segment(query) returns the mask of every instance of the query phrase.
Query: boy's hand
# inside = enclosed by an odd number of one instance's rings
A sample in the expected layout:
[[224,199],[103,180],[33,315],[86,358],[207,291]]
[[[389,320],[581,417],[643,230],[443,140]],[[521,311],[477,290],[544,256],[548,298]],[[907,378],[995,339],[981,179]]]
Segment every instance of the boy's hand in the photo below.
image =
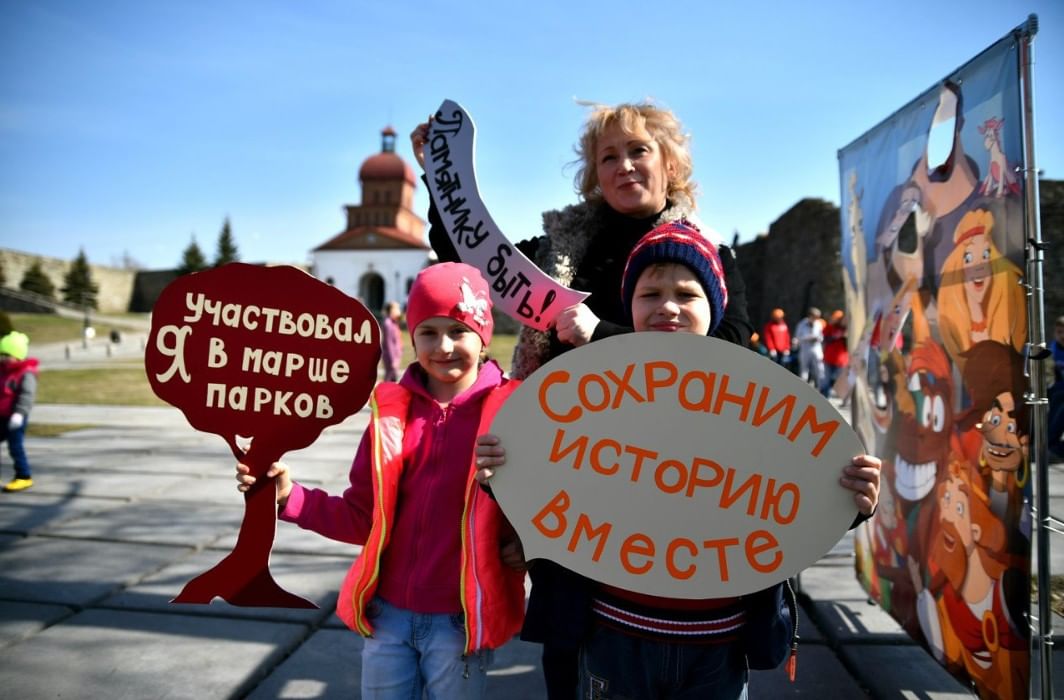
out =
[[25,421],[25,417],[20,413],[15,412],[11,416],[8,425],[8,429],[13,431],[20,429],[24,425]]
[[506,454],[499,438],[492,434],[484,434],[477,438],[475,450],[477,471],[475,477],[480,484],[487,485],[490,479],[494,474],[494,468],[505,464]]
[[851,465],[845,467],[839,481],[841,485],[854,491],[854,500],[859,512],[864,515],[871,515],[874,511],[878,502],[880,483],[881,460],[871,455],[864,454],[854,458]]
[[[281,462],[275,462],[270,466],[265,477],[274,477],[277,494],[277,504],[283,507],[286,503],[292,488],[292,482],[287,465]],[[236,466],[236,478],[238,482],[238,492],[246,492],[257,482],[256,478],[250,475],[250,467],[239,462]]]
[[553,324],[559,340],[575,347],[579,347],[589,342],[600,320],[585,304],[580,303],[563,310],[555,320]]

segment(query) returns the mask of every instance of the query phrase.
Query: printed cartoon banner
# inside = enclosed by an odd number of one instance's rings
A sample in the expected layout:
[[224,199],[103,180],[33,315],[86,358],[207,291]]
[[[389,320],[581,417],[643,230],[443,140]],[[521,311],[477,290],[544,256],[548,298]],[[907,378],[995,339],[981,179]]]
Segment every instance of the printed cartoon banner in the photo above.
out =
[[431,122],[425,150],[425,168],[429,191],[462,261],[478,268],[489,282],[496,307],[521,323],[544,331],[562,310],[584,300],[589,294],[563,287],[528,260],[499,230],[481,199],[474,169],[475,127],[469,114],[456,102],[445,100]]
[[189,582],[173,603],[209,603],[216,596],[240,606],[316,607],[311,603],[280,588],[269,574],[268,562],[276,527],[275,481],[261,477],[285,452],[309,446],[326,426],[339,423],[364,405],[375,383],[380,350],[380,331],[371,313],[356,300],[294,267],[265,267],[234,263],[218,268],[180,277],[164,289],[153,309],[151,330],[145,356],[145,367],[152,389],[159,397],[181,409],[194,428],[223,436],[237,460],[249,466],[258,483],[245,494],[245,515],[234,551],[212,569]]
[[857,514],[851,492],[838,484],[843,467],[864,451],[856,435],[826,399],[787,370],[736,345],[710,338],[683,334],[639,333],[614,337],[564,353],[535,372],[506,402],[490,427],[506,448],[507,462],[492,478],[493,493],[522,540],[526,558],[547,558],[595,580],[640,593],[689,599],[734,596],[759,590],[790,577],[817,560],[841,539]]
[[[843,204],[842,247],[849,314],[860,334],[852,339],[850,375],[855,427],[870,450],[883,459],[883,485],[877,515],[858,531],[857,575],[871,596],[958,678],[974,682],[983,696],[1024,699],[1028,694],[1031,507],[1030,433],[1022,353],[1027,336],[1027,307],[1021,281],[1025,247],[1019,76],[1019,52],[1027,38],[1017,29],[839,153]],[[945,132],[947,147],[940,159],[928,154],[932,127]]]

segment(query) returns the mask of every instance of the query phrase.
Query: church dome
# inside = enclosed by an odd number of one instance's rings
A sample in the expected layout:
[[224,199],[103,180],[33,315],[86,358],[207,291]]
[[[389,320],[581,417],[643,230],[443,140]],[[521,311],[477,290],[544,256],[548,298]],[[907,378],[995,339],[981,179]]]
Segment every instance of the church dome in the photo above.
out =
[[382,130],[382,149],[380,153],[371,156],[364,161],[359,171],[359,181],[372,180],[404,180],[416,186],[416,180],[413,168],[394,152],[395,132],[390,126]]

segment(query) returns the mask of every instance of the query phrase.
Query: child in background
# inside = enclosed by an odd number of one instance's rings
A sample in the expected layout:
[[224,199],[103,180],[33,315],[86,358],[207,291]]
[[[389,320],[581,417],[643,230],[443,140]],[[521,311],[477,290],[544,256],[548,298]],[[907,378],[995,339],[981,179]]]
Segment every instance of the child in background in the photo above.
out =
[[[683,600],[644,595],[603,584],[592,584],[591,621],[580,648],[580,697],[654,698],[665,697],[745,698],[748,668],[773,668],[783,662],[794,641],[793,599],[784,604],[785,582],[748,596],[723,599]],[[721,320],[727,303],[727,292],[717,252],[694,227],[682,221],[661,225],[639,240],[628,259],[622,282],[622,297],[636,331],[680,332],[708,335]],[[854,500],[860,515],[869,516],[877,504],[880,461],[864,454],[844,468],[840,484],[854,491]],[[506,458],[497,436],[484,435],[478,442],[478,478],[483,484]]]
[[402,355],[401,331],[399,325],[399,321],[401,317],[401,308],[397,302],[393,301],[387,304],[385,308],[385,316],[381,325],[382,333],[382,360],[384,367],[384,381],[391,382],[398,382]]
[[[489,287],[476,269],[461,263],[442,263],[421,271],[412,287],[406,312],[416,358],[398,384],[380,383],[373,392],[371,421],[358,449],[350,473],[350,487],[339,497],[292,482],[287,466],[275,463],[266,475],[275,477],[280,518],[336,540],[365,545],[341,587],[336,612],[350,628],[366,636],[362,657],[361,696],[377,698],[482,698],[492,653],[520,630],[524,609],[524,574],[505,565],[499,553],[513,533],[497,505],[474,481],[473,454],[475,438],[519,382],[507,380],[496,362],[483,359],[493,331]],[[245,465],[237,465],[238,489],[245,492],[254,482]]]
[[28,357],[29,337],[22,333],[13,331],[0,338],[0,441],[7,440],[9,453],[14,463],[15,476],[2,488],[6,492],[17,492],[30,488],[33,484],[31,469],[24,448],[24,439],[29,415],[35,400],[37,384],[38,359]]

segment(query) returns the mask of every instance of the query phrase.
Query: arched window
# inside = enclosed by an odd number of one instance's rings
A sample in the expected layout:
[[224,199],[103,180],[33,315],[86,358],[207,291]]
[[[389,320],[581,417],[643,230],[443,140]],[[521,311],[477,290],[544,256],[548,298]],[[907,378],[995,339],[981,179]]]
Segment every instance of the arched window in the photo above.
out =
[[384,280],[378,273],[370,271],[363,275],[359,282],[359,297],[362,302],[372,313],[378,314],[383,310],[384,294]]

